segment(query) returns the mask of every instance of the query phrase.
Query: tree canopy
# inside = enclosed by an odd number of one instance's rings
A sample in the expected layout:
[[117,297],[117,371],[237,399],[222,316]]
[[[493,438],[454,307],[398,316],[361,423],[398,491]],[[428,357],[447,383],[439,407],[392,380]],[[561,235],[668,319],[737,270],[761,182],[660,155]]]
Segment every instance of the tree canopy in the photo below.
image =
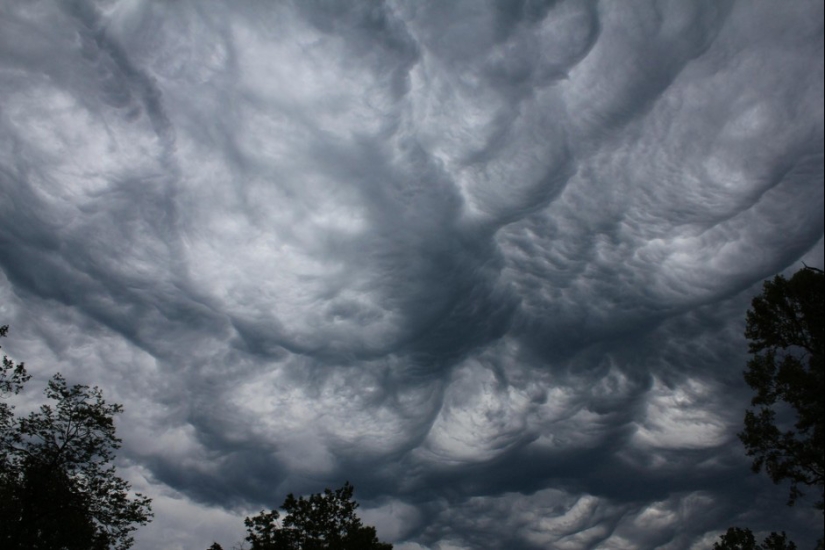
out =
[[744,529],[731,526],[725,534],[720,537],[720,541],[714,543],[713,550],[796,550],[796,544],[788,540],[785,533],[772,533],[765,538],[761,544],[757,542],[752,532],[748,529]]
[[[68,384],[63,376],[56,374],[49,381],[45,393],[50,403],[23,417],[16,417],[12,406],[0,402],[0,518],[0,548],[11,550],[125,550],[133,544],[131,532],[152,518],[150,499],[138,493],[130,497],[130,484],[118,476],[111,462],[121,442],[115,435],[114,416],[122,411],[122,405],[106,403],[99,388]],[[0,392],[6,395],[19,393],[30,378],[22,363],[16,365],[4,355],[0,378]],[[6,336],[8,327],[3,325],[0,336]]]
[[[763,467],[774,482],[791,481],[788,502],[791,506],[803,493],[802,486],[818,487],[820,495],[815,507],[823,509],[823,462],[825,458],[824,429],[825,417],[825,369],[823,365],[823,313],[825,302],[823,271],[807,267],[798,272],[789,280],[780,275],[764,283],[762,294],[754,298],[747,314],[746,334],[752,356],[744,374],[746,382],[756,393],[752,400],[753,410],[747,410],[744,421],[745,429],[738,435],[745,446],[747,455],[753,457],[752,468],[758,473]],[[785,422],[782,413],[795,419]]]
[[287,513],[279,526],[280,513],[276,511],[263,511],[254,517],[244,519],[248,534],[246,539],[251,545],[251,550],[392,550],[392,545],[378,541],[374,527],[364,526],[355,513],[359,505],[353,499],[354,487],[347,482],[344,486],[334,491],[326,488],[323,494],[313,494],[307,498],[301,497],[296,499],[293,494],[288,494],[281,508]]
[[[750,404],[756,409],[745,411],[744,429],[739,435],[748,456],[753,457],[752,468],[757,474],[764,468],[774,483],[791,481],[787,505],[793,505],[803,493],[802,486],[813,486],[819,488],[819,500],[814,504],[817,509],[823,510],[823,463],[825,452],[823,444],[823,425],[825,417],[825,369],[823,362],[825,292],[822,269],[806,267],[787,279],[781,275],[764,282],[762,293],[753,299],[751,309],[747,312],[745,337],[749,340],[749,351],[752,356],[744,373],[745,381],[756,393]],[[760,545],[749,528],[731,527],[714,545],[714,550],[795,550],[796,546],[785,534],[771,532]],[[823,549],[823,538],[817,543],[817,550]]]

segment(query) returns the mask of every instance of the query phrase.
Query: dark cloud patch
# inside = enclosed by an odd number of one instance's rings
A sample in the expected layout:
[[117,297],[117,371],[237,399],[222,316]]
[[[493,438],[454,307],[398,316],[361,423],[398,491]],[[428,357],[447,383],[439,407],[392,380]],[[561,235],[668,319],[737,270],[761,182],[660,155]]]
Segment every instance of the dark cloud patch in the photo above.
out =
[[157,502],[158,519],[139,534],[139,548],[188,548],[241,539],[242,515],[279,503],[288,491],[307,493],[352,480],[366,517],[401,550],[472,548],[705,548],[731,523],[792,531],[804,545],[816,539],[821,517],[784,506],[778,489],[750,473],[735,436],[750,395],[742,382],[744,313],[762,278],[807,264],[823,264],[823,5],[799,2],[777,11],[769,2],[385,2],[365,4],[224,2],[5,2],[0,9],[0,319],[14,327],[8,350],[37,368],[38,381],[59,369],[73,380],[95,383],[124,405],[122,469]]

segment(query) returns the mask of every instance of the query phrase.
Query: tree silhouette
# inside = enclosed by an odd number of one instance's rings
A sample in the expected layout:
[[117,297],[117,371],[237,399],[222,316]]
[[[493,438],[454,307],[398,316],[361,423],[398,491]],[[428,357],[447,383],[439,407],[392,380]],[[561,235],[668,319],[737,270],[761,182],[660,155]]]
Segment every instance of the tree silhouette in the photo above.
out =
[[[825,291],[822,271],[805,267],[788,280],[780,275],[764,283],[762,294],[753,299],[751,309],[747,314],[746,337],[750,340],[749,351],[753,356],[746,366],[745,381],[757,392],[751,404],[758,409],[746,411],[744,431],[738,435],[746,448],[747,455],[754,457],[752,466],[755,473],[764,468],[774,483],[790,480],[788,504],[792,505],[802,493],[800,486],[819,487],[819,499],[814,506],[823,509],[823,462],[825,458],[825,387],[825,370],[823,362]],[[795,420],[791,426],[785,425],[776,418],[782,407],[793,412]]]
[[[125,550],[133,544],[131,532],[151,518],[150,499],[138,494],[129,498],[130,484],[116,475],[115,467],[110,465],[121,440],[116,437],[113,416],[123,411],[120,405],[106,403],[99,388],[80,385],[69,386],[59,373],[48,382],[45,394],[54,404],[45,404],[25,417],[16,418],[12,406],[0,402],[0,548],[11,550],[59,549],[64,550]],[[29,378],[22,364],[16,365],[4,355],[0,378],[0,392],[6,395],[19,393]],[[5,337],[8,326],[3,326],[0,335]]]
[[248,532],[246,539],[251,545],[251,550],[392,550],[392,545],[378,541],[374,527],[364,526],[354,512],[360,506],[352,498],[354,487],[347,482],[343,487],[334,491],[326,488],[323,494],[314,494],[307,498],[301,497],[296,499],[292,493],[287,496],[282,506],[286,514],[281,525],[277,524],[280,515],[277,511],[263,512],[244,521]]
[[745,529],[734,527],[730,527],[725,535],[722,535],[719,542],[714,543],[713,550],[796,550],[796,546],[792,541],[788,541],[784,532],[780,534],[776,533],[772,533],[765,538],[761,544],[757,543],[753,534],[749,529]]
[[[825,452],[823,441],[825,417],[825,370],[823,359],[825,293],[823,270],[805,266],[789,280],[781,275],[763,283],[763,292],[753,299],[751,309],[747,312],[745,333],[752,356],[744,373],[745,380],[756,393],[751,402],[756,409],[746,411],[743,431],[738,435],[745,447],[747,455],[753,457],[752,469],[758,473],[764,468],[773,482],[790,481],[788,504],[792,506],[803,493],[801,486],[819,487],[819,500],[814,504],[817,509],[823,510],[823,463]],[[795,550],[795,544],[787,539],[784,533],[772,533],[759,545],[750,529],[731,527],[714,546],[714,550]],[[823,538],[817,544],[817,550],[823,549]],[[784,420],[791,412],[795,420]]]

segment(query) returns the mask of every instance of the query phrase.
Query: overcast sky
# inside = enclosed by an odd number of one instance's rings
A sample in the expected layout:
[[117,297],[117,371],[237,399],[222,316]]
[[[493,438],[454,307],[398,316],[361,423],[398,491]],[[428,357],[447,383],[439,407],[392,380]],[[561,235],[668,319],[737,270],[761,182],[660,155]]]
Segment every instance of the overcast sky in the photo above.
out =
[[12,326],[3,349],[35,374],[26,397],[34,404],[46,379],[59,370],[72,382],[100,385],[109,399],[121,403],[119,472],[154,500],[155,521],[137,533],[137,550],[204,550],[215,539],[227,548],[243,538],[243,516],[281,503],[288,492],[307,494],[352,481],[364,520],[398,550],[707,548],[730,525],[789,532],[806,548],[821,534],[822,518],[806,501],[786,509],[787,489],[752,473],[737,437],[750,394],[740,375],[745,365],[744,314],[764,278],[823,263],[823,1],[636,1],[436,0],[426,1],[0,0],[0,323]]

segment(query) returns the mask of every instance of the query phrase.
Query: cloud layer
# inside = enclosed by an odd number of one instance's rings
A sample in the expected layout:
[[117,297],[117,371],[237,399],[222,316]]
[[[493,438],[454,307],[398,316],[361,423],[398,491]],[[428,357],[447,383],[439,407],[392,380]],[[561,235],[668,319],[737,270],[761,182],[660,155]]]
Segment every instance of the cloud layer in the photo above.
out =
[[75,1],[71,2],[1,2],[0,12],[0,322],[12,325],[9,352],[27,361],[40,381],[59,369],[73,380],[101,385],[113,399],[124,403],[122,469],[155,500],[158,518],[139,533],[137,548],[196,548],[241,539],[243,513],[280,503],[287,491],[310,492],[352,480],[367,519],[401,550],[480,548],[705,548],[730,524],[798,532],[798,541],[812,541],[821,519],[801,508],[785,510],[781,490],[750,474],[735,437],[749,396],[742,382],[744,312],[761,279],[806,263],[823,265],[823,9],[821,3],[719,2],[370,2]]

